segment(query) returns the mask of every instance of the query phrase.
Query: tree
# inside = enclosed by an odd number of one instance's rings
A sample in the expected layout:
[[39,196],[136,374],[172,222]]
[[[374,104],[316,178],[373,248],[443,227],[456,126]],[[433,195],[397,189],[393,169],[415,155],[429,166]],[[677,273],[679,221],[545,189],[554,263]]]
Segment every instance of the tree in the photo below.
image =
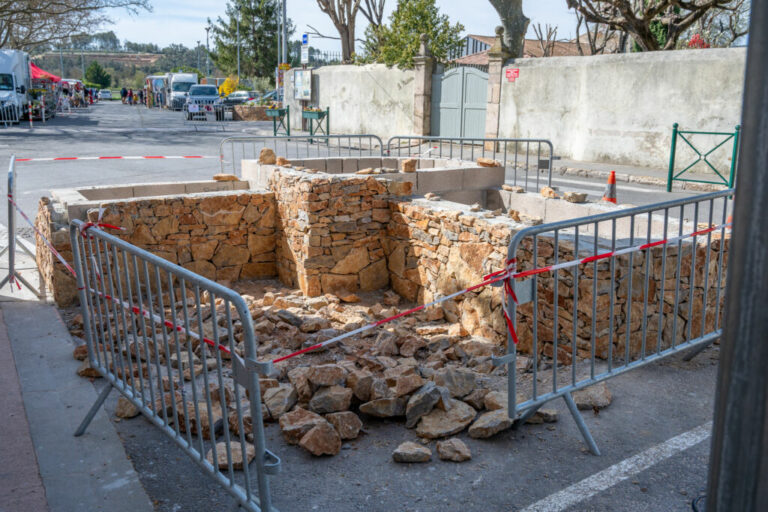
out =
[[85,75],[86,81],[96,84],[98,84],[99,88],[109,88],[111,81],[111,77],[101,65],[97,61],[93,61],[86,70]]
[[550,57],[553,55],[557,38],[557,26],[554,27],[548,24],[542,30],[541,24],[536,24],[533,28],[538,40],[542,53],[542,57]]
[[447,15],[442,15],[435,4],[435,0],[398,0],[397,7],[390,17],[388,25],[382,25],[379,32],[380,40],[380,51],[379,60],[385,64],[408,68],[413,66],[413,59],[417,54],[420,43],[420,35],[425,33],[428,37],[428,47],[432,55],[438,60],[445,61],[450,54],[461,46],[462,42],[461,33],[465,28],[459,23],[452,25]]
[[500,16],[501,23],[504,28],[504,42],[513,57],[523,57],[525,35],[527,31],[530,20],[524,14],[522,8],[522,0],[489,0],[491,4]]
[[365,0],[365,5],[360,5],[360,11],[370,23],[365,32],[365,39],[363,42],[365,53],[370,60],[376,60],[379,54],[380,40],[380,29],[383,24],[383,20],[385,0]]
[[[227,3],[225,18],[219,17],[212,26],[213,43],[214,48],[210,53],[211,58],[217,67],[228,75],[237,75],[237,32],[238,14],[236,7],[240,6],[240,61],[241,75],[251,77],[272,77],[277,63],[277,14],[279,6],[277,0],[236,0]],[[291,21],[287,19],[288,36],[292,35],[294,31]]]
[[681,36],[693,25],[707,15],[717,10],[726,11],[733,11],[734,0],[566,0],[568,7],[577,10],[588,22],[604,24],[612,29],[624,31],[632,37],[638,50],[645,51],[666,50],[675,49]]
[[727,9],[713,9],[709,11],[696,23],[691,28],[691,38],[698,33],[706,44],[712,47],[730,47],[749,33],[749,28],[751,5],[751,0],[735,0],[730,2]]
[[[577,22],[575,31],[577,38],[579,55],[584,55],[584,41],[585,37],[589,50],[589,55],[594,55],[606,53],[621,52],[625,47],[627,38],[625,32],[620,33],[612,29],[608,26],[597,23],[590,23],[585,20],[583,15],[578,10],[574,10]],[[585,29],[584,35],[581,30],[582,24]],[[576,0],[580,3],[584,0]]]
[[[353,53],[355,53],[355,27],[356,17],[362,0],[316,0],[321,11],[329,16],[339,34],[342,50],[342,61],[346,63],[351,62]],[[320,34],[317,30],[310,26],[314,30],[313,34],[322,38],[335,38]]]
[[110,21],[104,10],[111,8],[124,8],[133,13],[143,10],[151,11],[150,0],[0,0],[0,47],[27,50],[36,47],[62,41],[70,36],[92,32],[99,26]]

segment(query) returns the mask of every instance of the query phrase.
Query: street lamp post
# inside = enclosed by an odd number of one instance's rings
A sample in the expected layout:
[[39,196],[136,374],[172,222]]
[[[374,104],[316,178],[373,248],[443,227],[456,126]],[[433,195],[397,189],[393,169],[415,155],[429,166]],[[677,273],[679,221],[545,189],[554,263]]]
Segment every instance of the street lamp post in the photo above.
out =
[[239,4],[236,8],[237,14],[237,72],[238,84],[240,80],[240,38],[239,33],[240,15],[241,7]]
[[197,69],[200,70],[200,57],[199,53],[200,47],[200,40],[197,41],[197,46],[196,50],[197,54]]
[[206,31],[206,76],[210,76],[210,61],[209,40],[209,33],[211,28],[209,24],[205,29]]

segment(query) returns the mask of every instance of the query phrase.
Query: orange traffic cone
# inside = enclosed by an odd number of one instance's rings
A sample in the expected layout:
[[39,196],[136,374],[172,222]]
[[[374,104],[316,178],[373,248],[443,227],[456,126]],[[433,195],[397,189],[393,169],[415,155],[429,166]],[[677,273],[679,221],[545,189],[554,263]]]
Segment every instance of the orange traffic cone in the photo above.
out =
[[604,195],[601,200],[605,201],[610,202],[617,205],[616,186],[616,180],[615,171],[611,171],[606,187]]

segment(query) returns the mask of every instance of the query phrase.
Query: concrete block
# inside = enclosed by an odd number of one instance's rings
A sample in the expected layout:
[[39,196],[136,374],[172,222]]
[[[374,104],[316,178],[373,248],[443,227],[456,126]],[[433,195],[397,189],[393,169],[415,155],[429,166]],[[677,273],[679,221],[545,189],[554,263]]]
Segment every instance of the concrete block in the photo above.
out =
[[505,171],[503,167],[472,167],[463,169],[463,183],[461,188],[466,189],[478,189],[499,188],[504,184],[505,176]]
[[254,180],[258,179],[258,173],[260,165],[257,160],[249,159],[242,159],[241,162],[241,170],[242,178],[246,180]]
[[233,182],[229,182],[232,186],[232,190],[248,190],[250,187],[248,182],[246,181],[237,181]]
[[326,160],[326,165],[325,172],[332,174],[339,174],[343,172],[342,165],[342,158],[330,158]]
[[385,157],[381,159],[381,167],[395,169],[399,169],[399,158],[393,157]]
[[530,193],[519,194],[505,191],[501,191],[500,194],[507,210],[515,210],[528,215],[540,217],[546,221],[546,199],[542,197],[538,194]]
[[346,174],[351,173],[356,173],[359,169],[358,158],[354,157],[347,157],[342,159],[342,173]]
[[504,206],[501,195],[502,190],[498,189],[486,189],[486,202],[484,207],[489,210],[495,210],[500,208],[504,209]]
[[438,193],[442,191],[459,190],[463,189],[463,170],[459,169],[434,169],[430,170],[425,170],[417,172],[417,189],[414,194],[423,195],[430,192]]
[[435,160],[433,159],[419,159],[418,166],[419,169],[427,169],[434,168],[435,166]]
[[455,190],[453,191],[449,191],[439,194],[442,199],[467,205],[471,205],[477,203],[485,208],[486,200],[486,190]]
[[363,157],[358,159],[358,170],[369,168],[377,168],[382,167],[382,158],[370,157]]
[[296,167],[297,166],[305,166],[304,164],[304,160],[302,159],[295,159],[291,158],[290,161],[292,166]]
[[106,200],[123,199],[133,197],[134,190],[134,186],[111,186],[109,187],[100,187],[84,188],[77,191],[84,199],[96,201]]
[[233,182],[200,181],[199,181],[195,182],[191,182],[185,183],[185,192],[188,194],[223,191],[234,189]]
[[[321,172],[326,172],[326,161],[333,159],[317,158],[309,158],[302,160],[302,166],[309,169],[316,169]],[[335,171],[327,171],[330,172],[337,172]]]

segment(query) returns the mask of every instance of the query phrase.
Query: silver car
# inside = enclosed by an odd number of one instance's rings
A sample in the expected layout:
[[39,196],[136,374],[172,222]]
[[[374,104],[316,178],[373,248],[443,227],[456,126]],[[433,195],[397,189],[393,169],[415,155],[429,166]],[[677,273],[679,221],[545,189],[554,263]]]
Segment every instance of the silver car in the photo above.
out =
[[189,91],[185,106],[186,116],[187,120],[191,120],[198,117],[206,117],[206,113],[215,113],[217,122],[223,120],[224,116],[223,102],[219,95],[217,87],[213,85],[193,85]]

